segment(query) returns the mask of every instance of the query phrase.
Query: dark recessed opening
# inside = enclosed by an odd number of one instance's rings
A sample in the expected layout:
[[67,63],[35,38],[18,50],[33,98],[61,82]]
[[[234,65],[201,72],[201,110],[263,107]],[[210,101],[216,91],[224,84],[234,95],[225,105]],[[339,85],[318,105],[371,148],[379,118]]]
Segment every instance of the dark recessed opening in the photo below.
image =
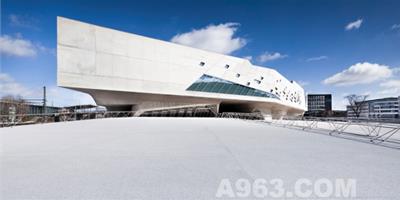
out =
[[235,112],[248,113],[252,112],[252,108],[249,104],[235,103],[221,103],[219,107],[219,111],[220,113],[227,112]]
[[107,111],[132,111],[132,107],[135,105],[108,105],[110,106],[106,106]]

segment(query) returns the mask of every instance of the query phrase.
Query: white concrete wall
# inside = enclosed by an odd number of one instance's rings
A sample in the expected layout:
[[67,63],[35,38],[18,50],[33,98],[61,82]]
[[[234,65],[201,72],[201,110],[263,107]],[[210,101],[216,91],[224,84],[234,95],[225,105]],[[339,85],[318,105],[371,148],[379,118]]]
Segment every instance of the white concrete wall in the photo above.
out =
[[[248,60],[201,50],[172,43],[114,30],[60,17],[57,17],[57,34],[58,86],[82,90],[86,89],[103,90],[170,95],[202,97],[275,103],[284,106],[301,111],[306,109],[304,89],[296,83],[289,81],[275,70],[262,67],[253,66]],[[268,92],[277,87],[281,96],[281,101],[269,98],[187,91],[185,90],[203,74],[207,74],[244,85],[249,81],[251,87]],[[285,100],[282,91],[299,95],[301,103],[295,103]],[[260,76],[264,77],[260,85],[254,79],[260,80]],[[206,66],[199,66],[200,62],[204,62]],[[229,69],[224,68],[226,64],[230,65]],[[241,74],[240,78],[235,77],[237,73]]]

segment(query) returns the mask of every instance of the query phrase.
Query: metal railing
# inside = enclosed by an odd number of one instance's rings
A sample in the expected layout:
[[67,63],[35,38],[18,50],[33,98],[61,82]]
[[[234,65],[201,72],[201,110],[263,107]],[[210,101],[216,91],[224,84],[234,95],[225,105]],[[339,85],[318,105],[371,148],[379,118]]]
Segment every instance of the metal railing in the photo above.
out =
[[130,117],[203,117],[226,118],[244,119],[251,120],[260,120],[264,118],[258,113],[237,113],[231,112],[217,113],[214,107],[210,106],[205,106],[203,107],[177,108],[166,110],[156,110],[141,112],[139,114],[135,111],[100,111],[78,112],[53,113],[43,114],[28,114],[6,115],[0,115],[0,127],[9,127],[21,125],[35,124],[46,123],[58,122],[73,121],[95,119],[107,118]]
[[340,118],[292,118],[287,117],[282,119],[276,120],[267,120],[263,121],[263,122],[278,126],[291,128],[295,128],[314,132],[325,133],[329,135],[339,137],[343,137],[349,139],[358,140],[370,143],[382,145],[395,148],[400,149],[400,123],[389,123],[386,121],[382,121],[360,120]]
[[[212,117],[222,118],[255,120],[277,126],[285,127],[317,132],[326,133],[329,135],[339,137],[344,137],[350,139],[361,140],[369,143],[386,145],[400,149],[400,123],[389,123],[386,121],[380,121],[360,120],[341,118],[319,118],[287,117],[277,120],[263,120],[261,113],[245,113],[225,112],[223,113],[213,113]],[[62,113],[40,114],[34,114],[4,115],[0,115],[0,127],[7,127],[21,125],[43,123],[71,121],[107,118],[130,117],[139,117],[135,115],[136,111],[92,111],[90,112],[74,112]],[[162,116],[162,115],[141,115],[139,116]],[[166,117],[181,116],[168,114]],[[191,114],[185,116],[194,117],[196,115]],[[190,110],[190,113],[196,113],[195,110]],[[163,111],[154,111],[157,112],[165,112]]]
[[220,118],[240,119],[253,120],[262,120],[264,119],[261,113],[246,113],[228,112],[224,112],[222,113],[218,113],[217,117],[218,116]]
[[62,122],[69,121],[86,120],[93,119],[108,118],[129,117],[133,117],[135,113],[134,111],[93,111],[91,112],[77,112],[59,113],[37,114],[28,114],[6,115],[0,115],[0,127],[8,127],[20,125],[36,124],[41,123]]

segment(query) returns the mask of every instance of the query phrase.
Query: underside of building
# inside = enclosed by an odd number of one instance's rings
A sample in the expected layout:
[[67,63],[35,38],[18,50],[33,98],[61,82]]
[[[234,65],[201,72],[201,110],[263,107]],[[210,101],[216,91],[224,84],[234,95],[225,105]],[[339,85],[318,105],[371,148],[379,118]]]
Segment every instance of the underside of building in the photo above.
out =
[[273,69],[253,65],[246,59],[239,58],[215,53],[119,31],[64,18],[58,16],[57,23],[57,81],[59,86],[76,90],[90,94],[98,105],[102,105],[111,111],[136,111],[136,115],[148,116],[152,111],[169,110],[177,110],[185,108],[213,107],[213,112],[220,113],[246,113],[257,112],[267,117],[278,118],[284,115],[298,115],[303,113],[305,109],[305,97],[303,88],[294,81],[290,81]]

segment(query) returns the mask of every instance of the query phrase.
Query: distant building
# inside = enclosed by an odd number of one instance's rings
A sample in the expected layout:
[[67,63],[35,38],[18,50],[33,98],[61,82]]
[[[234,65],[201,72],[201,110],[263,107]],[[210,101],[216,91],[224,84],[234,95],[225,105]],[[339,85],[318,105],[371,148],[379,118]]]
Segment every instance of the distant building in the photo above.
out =
[[347,110],[332,110],[332,112],[329,116],[329,117],[342,118],[346,118],[347,116]]
[[[45,113],[43,105],[36,104],[22,100],[0,100],[0,115],[9,115],[10,111],[14,111],[15,114],[20,115],[27,115],[25,114],[32,115],[41,114]],[[50,106],[46,106],[46,113],[48,114],[53,113],[57,113],[60,108],[58,107]]]
[[44,110],[42,109],[44,109],[43,105],[40,105],[28,104],[28,109],[27,114],[42,114],[46,113],[48,114],[57,113],[59,111],[60,107],[48,106],[46,106],[46,112],[44,112]]
[[[360,114],[359,119],[396,119],[400,118],[399,116],[400,110],[400,96],[398,97],[394,97],[375,99],[366,101],[363,105],[362,105]],[[354,112],[351,108],[351,106],[347,106],[347,117],[350,118],[356,118],[356,116]]]
[[310,116],[321,117],[328,116],[331,114],[332,110],[332,95],[330,94],[308,94],[307,96],[307,100],[308,110],[305,114],[305,116]]
[[75,113],[73,112],[82,113],[97,112],[101,111],[105,111],[105,108],[103,108],[93,105],[76,105],[64,107],[48,106],[46,106],[46,112],[44,112],[44,106],[39,104],[35,104],[31,102],[28,102],[24,100],[13,100],[15,101],[9,100],[0,100],[0,115],[9,115],[11,110],[15,112],[15,114],[22,115],[38,115],[46,113],[47,114],[53,114],[62,112]]

